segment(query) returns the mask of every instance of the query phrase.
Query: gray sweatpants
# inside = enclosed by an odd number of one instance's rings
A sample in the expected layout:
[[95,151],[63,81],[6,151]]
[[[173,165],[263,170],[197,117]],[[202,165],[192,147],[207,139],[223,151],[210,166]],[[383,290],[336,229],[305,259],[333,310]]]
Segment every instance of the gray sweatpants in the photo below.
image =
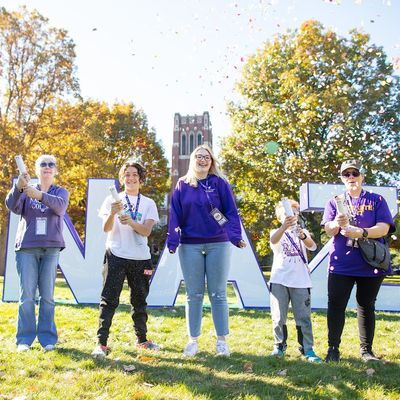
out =
[[294,318],[296,323],[297,335],[300,346],[300,350],[303,354],[313,348],[313,337],[311,319],[311,300],[309,288],[292,288],[279,284],[270,284],[270,302],[274,339],[275,344],[283,349],[286,349],[287,335],[287,328],[286,323],[289,305],[291,301]]

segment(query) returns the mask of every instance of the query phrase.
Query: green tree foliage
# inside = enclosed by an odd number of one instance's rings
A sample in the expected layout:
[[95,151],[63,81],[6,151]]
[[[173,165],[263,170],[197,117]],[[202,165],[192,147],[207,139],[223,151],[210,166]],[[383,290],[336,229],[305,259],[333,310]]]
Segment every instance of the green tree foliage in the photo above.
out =
[[[344,158],[359,158],[367,167],[367,184],[388,183],[399,179],[400,143],[399,138],[400,86],[398,78],[393,75],[393,69],[382,48],[370,43],[368,35],[355,30],[351,31],[348,38],[341,37],[312,20],[304,22],[299,30],[276,36],[273,40],[268,42],[246,62],[238,88],[242,100],[238,104],[231,103],[229,107],[234,132],[222,143],[222,156],[224,168],[233,184],[240,201],[241,213],[261,256],[268,253],[269,233],[274,221],[274,204],[285,196],[298,199],[299,186],[304,182],[338,182],[338,167]],[[307,220],[317,239],[320,239],[319,214],[307,214]],[[275,152],[274,144],[278,145]]]

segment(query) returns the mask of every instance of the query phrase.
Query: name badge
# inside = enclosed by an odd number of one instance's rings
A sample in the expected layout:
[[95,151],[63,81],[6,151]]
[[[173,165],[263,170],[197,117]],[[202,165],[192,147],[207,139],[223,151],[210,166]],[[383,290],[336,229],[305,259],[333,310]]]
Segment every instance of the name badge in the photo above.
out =
[[36,235],[46,235],[47,233],[47,218],[43,217],[44,218],[38,217],[36,219]]
[[220,226],[224,226],[228,221],[228,220],[222,213],[219,209],[215,208],[214,208],[210,213],[215,220]]

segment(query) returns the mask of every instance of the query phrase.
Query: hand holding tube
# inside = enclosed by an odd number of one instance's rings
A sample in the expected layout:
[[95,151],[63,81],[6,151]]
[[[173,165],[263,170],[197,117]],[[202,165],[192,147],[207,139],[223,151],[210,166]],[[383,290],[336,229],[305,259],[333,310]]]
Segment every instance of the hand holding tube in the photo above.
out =
[[114,201],[111,205],[111,213],[115,215],[116,214],[122,215],[123,211],[123,206],[121,201],[118,195],[118,193],[115,187],[116,186],[110,186],[110,188],[109,189],[114,200]]
[[297,233],[297,218],[294,214],[291,204],[288,198],[287,199],[286,197],[282,199],[282,204],[284,208],[286,217],[283,224],[284,224],[286,230],[289,226],[291,231],[291,232],[295,234]]

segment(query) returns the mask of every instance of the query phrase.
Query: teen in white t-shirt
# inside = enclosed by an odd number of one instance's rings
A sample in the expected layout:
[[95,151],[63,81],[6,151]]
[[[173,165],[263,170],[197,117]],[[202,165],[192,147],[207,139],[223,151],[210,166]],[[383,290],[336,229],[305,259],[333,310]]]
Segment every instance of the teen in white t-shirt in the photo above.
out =
[[160,349],[158,345],[147,340],[147,324],[146,299],[149,292],[149,285],[152,272],[151,256],[147,238],[151,233],[153,226],[158,220],[158,213],[154,201],[140,193],[140,185],[144,182],[145,172],[141,165],[128,160],[121,168],[119,174],[119,179],[125,190],[118,195],[119,199],[117,202],[112,196],[106,198],[99,212],[99,216],[103,219],[103,230],[107,233],[106,250],[103,268],[103,287],[100,303],[99,328],[97,332],[98,344],[92,353],[93,357],[105,357],[110,351],[107,343],[113,316],[118,305],[121,291],[126,277],[130,289],[131,313],[134,328],[137,338],[136,342],[138,347],[154,350]]
[[321,359],[313,352],[313,337],[311,321],[311,303],[310,290],[312,285],[308,266],[306,248],[314,251],[317,247],[308,231],[297,225],[299,205],[294,200],[289,200],[295,216],[286,216],[282,202],[276,205],[276,215],[282,226],[277,229],[273,230],[270,237],[274,258],[269,285],[271,314],[274,338],[274,348],[271,354],[273,356],[284,357],[287,345],[287,329],[286,322],[290,302],[296,323],[298,341],[300,345],[299,349],[309,362],[321,362]]

